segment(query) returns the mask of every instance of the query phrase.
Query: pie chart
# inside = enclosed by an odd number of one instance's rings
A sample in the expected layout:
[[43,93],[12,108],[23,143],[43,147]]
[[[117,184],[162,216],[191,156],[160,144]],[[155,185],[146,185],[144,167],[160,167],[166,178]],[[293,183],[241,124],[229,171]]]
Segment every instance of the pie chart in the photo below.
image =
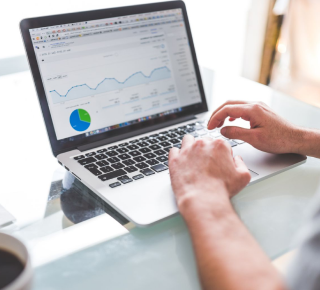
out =
[[84,131],[88,129],[91,123],[91,118],[88,112],[82,109],[77,109],[73,111],[70,116],[70,123],[73,129],[80,132]]

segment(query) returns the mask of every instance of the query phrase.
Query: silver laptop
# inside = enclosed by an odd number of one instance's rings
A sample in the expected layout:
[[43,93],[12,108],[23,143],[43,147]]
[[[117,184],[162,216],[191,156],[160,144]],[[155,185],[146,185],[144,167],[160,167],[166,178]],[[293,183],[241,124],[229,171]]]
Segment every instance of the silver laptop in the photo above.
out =
[[[190,134],[198,138],[206,137],[221,138],[219,130],[208,131],[203,116],[208,110],[185,6],[182,1],[169,2],[26,19],[20,24],[23,37],[53,153],[58,162],[102,199],[130,221],[139,226],[147,226],[177,213],[177,208],[171,187],[168,166],[168,153],[172,147],[179,147],[184,134]],[[292,154],[278,155],[267,154],[255,149],[248,144],[235,140],[226,140],[233,148],[234,154],[241,155],[250,169],[253,183],[305,162],[306,157]]]

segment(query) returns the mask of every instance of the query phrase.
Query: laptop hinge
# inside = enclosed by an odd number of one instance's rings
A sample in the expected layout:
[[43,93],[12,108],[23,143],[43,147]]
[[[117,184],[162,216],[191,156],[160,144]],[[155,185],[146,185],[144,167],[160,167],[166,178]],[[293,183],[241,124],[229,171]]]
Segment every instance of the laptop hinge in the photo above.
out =
[[193,115],[184,117],[169,121],[162,124],[158,124],[145,128],[137,130],[123,134],[109,138],[94,142],[80,146],[77,149],[81,151],[85,151],[105,145],[116,142],[121,140],[130,138],[139,135],[147,133],[152,131],[157,130],[174,125],[180,123],[196,119],[197,118]]

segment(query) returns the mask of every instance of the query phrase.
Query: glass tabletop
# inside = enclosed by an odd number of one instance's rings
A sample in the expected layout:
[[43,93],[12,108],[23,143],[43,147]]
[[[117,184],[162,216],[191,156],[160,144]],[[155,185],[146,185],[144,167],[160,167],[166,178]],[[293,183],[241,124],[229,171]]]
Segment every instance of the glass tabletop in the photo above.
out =
[[[99,199],[87,188],[56,163],[47,151],[41,157],[34,159],[36,164],[21,164],[24,174],[20,183],[12,181],[8,175],[9,185],[4,184],[0,196],[0,203],[17,217],[17,223],[2,230],[10,232],[24,240],[30,250],[35,271],[34,289],[115,289],[200,289],[191,243],[187,229],[182,218],[178,215],[147,228],[136,228]],[[250,186],[246,188],[232,200],[235,208],[244,223],[270,258],[273,259],[295,247],[294,237],[303,224],[308,213],[308,204],[317,190],[320,176],[320,161],[309,157],[305,164]],[[202,73],[210,110],[228,99],[261,100],[268,104],[277,112],[292,122],[309,127],[320,128],[320,109],[316,108],[274,91],[269,88],[241,78],[215,73],[203,68]],[[8,95],[22,93],[32,80],[28,72],[7,78],[0,78],[0,83],[4,88],[8,87]],[[43,127],[39,127],[38,148],[28,147],[29,155],[49,146],[40,138],[45,132]],[[30,122],[42,117],[39,112]],[[10,85],[18,83],[13,92]],[[33,88],[28,87],[30,94],[34,94]],[[15,150],[9,147],[4,150]],[[23,109],[19,114],[24,114]],[[37,170],[40,165],[42,170]]]

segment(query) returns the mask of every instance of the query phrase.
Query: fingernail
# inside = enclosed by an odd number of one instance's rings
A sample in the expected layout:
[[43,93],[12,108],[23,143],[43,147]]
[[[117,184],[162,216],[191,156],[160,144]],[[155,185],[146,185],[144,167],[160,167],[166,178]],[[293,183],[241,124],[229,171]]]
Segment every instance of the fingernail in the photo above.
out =
[[223,127],[220,131],[222,135],[223,133],[223,136],[226,132],[226,127]]

